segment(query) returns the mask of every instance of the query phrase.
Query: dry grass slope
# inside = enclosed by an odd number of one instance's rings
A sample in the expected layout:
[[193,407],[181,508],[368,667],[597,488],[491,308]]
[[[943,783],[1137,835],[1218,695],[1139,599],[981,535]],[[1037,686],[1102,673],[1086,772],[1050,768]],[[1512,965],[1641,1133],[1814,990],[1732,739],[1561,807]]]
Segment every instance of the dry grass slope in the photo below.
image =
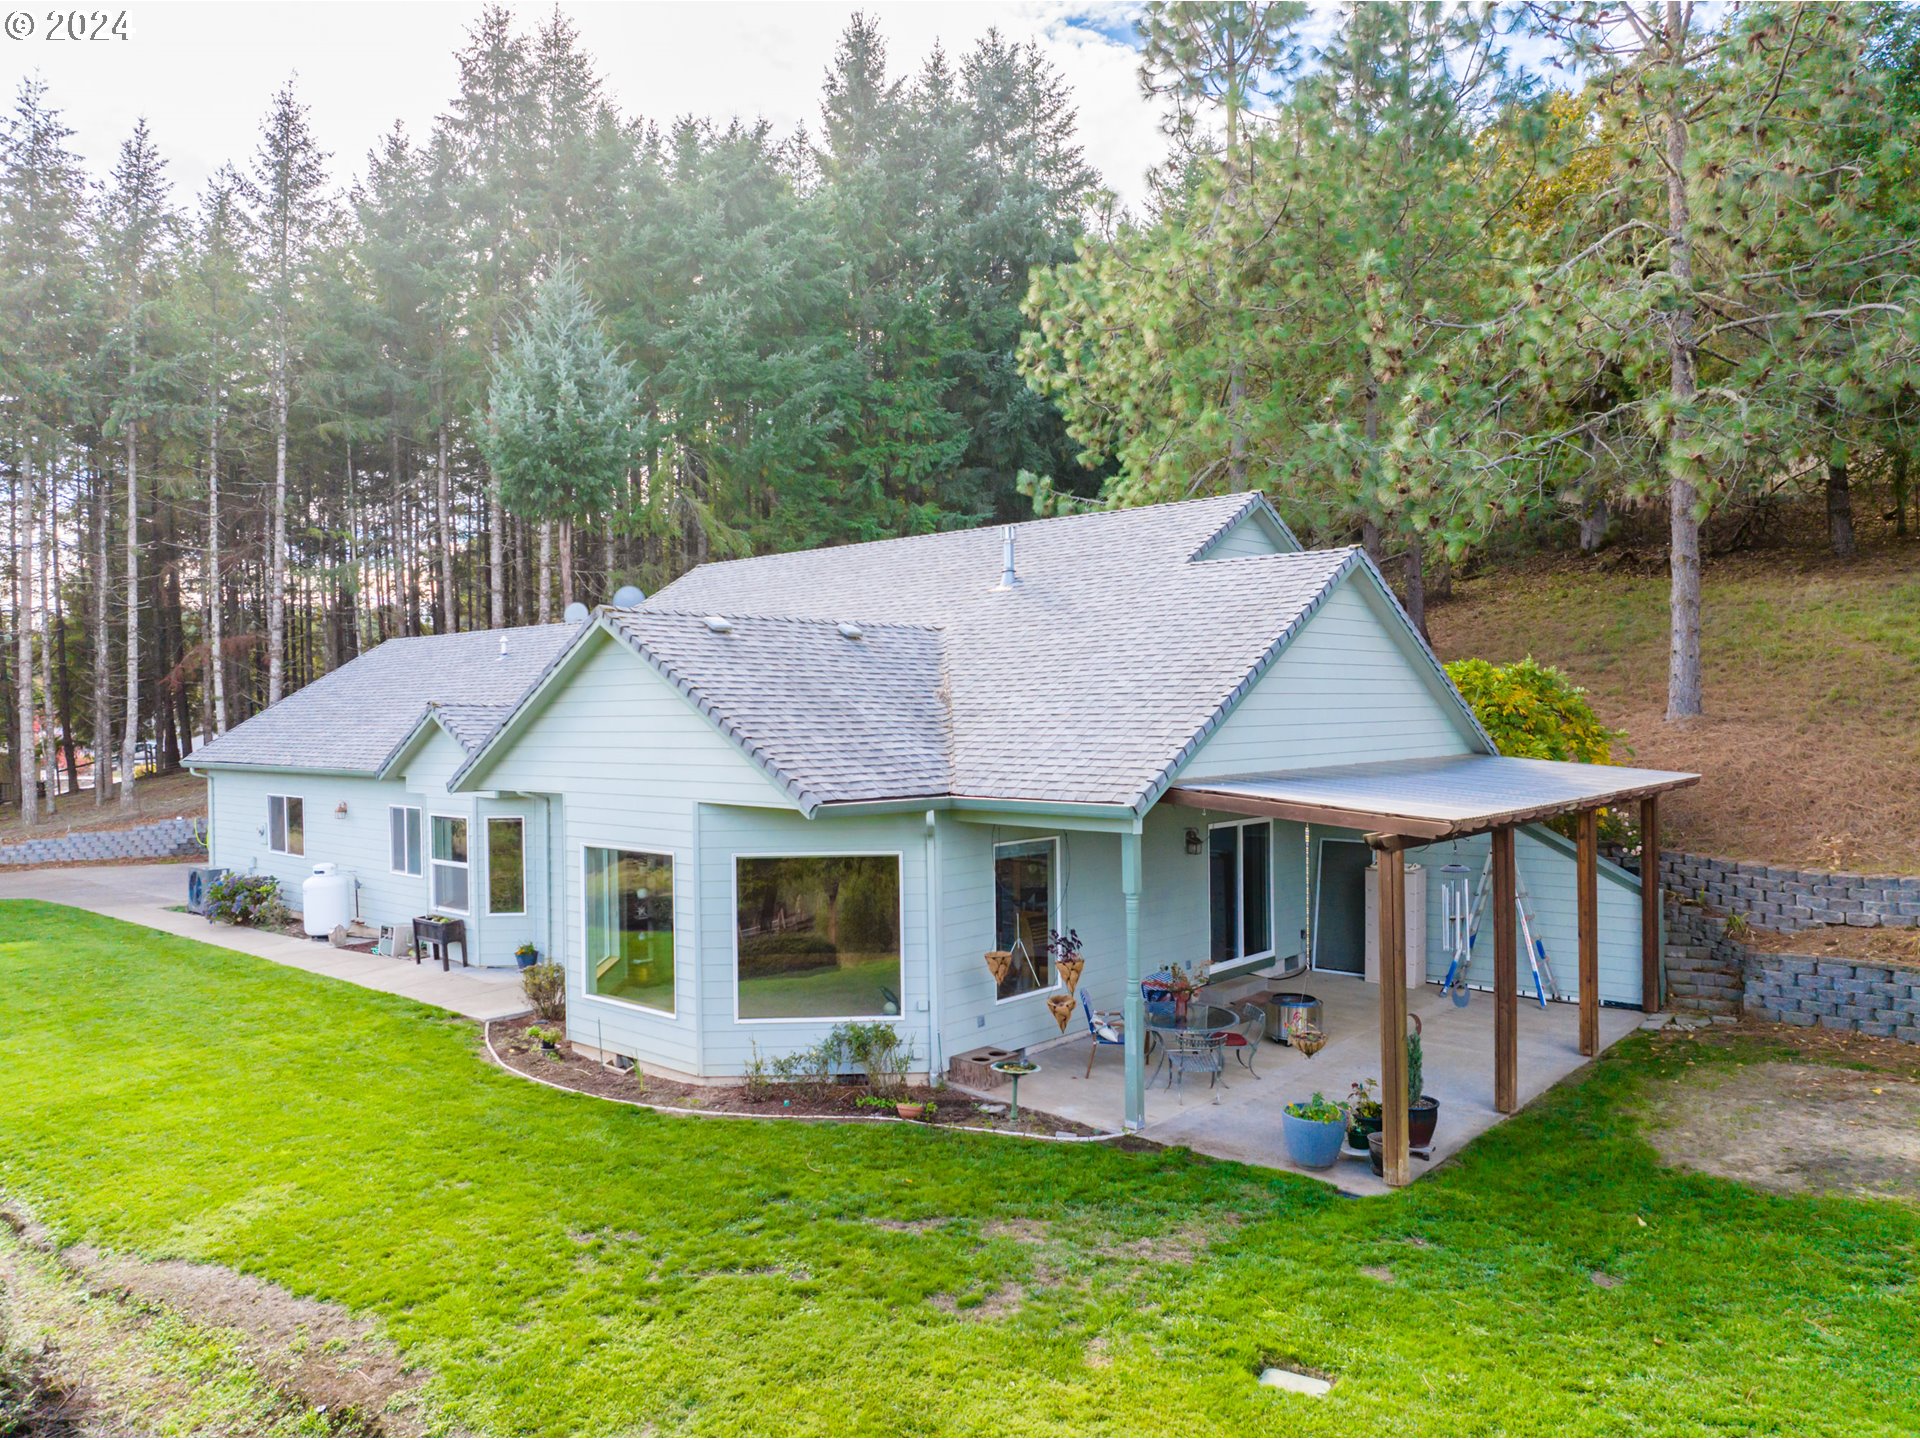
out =
[[1595,561],[1539,562],[1460,583],[1453,598],[1429,615],[1436,647],[1444,660],[1473,655],[1503,662],[1526,656],[1561,666],[1590,691],[1605,721],[1627,732],[1627,746],[1637,764],[1698,771],[1704,782],[1668,802],[1666,844],[1745,860],[1920,874],[1920,542],[1882,543],[1848,564],[1805,550],[1762,551],[1710,561],[1703,587],[1706,718],[1687,725],[1668,724],[1664,718],[1667,651],[1665,571],[1610,569]]

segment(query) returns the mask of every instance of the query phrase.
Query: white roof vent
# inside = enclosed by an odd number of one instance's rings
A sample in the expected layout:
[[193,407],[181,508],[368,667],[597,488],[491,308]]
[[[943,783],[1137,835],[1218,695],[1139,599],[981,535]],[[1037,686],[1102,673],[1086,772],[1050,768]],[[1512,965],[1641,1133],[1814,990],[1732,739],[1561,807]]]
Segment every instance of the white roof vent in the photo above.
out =
[[840,622],[838,626],[838,633],[846,639],[858,641],[864,639],[864,630],[855,622]]
[[507,637],[504,633],[499,637],[497,658],[502,659],[506,658],[508,654],[508,641]]
[[733,631],[733,623],[725,617],[718,615],[710,615],[704,618],[704,623],[711,632],[718,634],[728,634]]
[[1014,526],[1008,525],[1003,528],[1003,573],[997,589],[1006,590],[1018,587],[1021,583],[1015,568],[1015,555]]
[[563,622],[576,625],[586,622],[590,617],[591,612],[585,604],[575,600],[567,605],[563,613]]

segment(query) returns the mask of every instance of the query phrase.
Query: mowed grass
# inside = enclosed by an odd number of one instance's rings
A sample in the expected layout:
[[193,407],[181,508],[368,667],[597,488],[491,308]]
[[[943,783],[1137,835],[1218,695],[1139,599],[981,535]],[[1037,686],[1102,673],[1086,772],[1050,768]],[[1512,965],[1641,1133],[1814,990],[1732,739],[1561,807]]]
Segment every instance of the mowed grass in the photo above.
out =
[[1568,558],[1491,571],[1464,583],[1429,615],[1436,648],[1443,660],[1472,655],[1502,663],[1526,657],[1563,667],[1590,692],[1603,721],[1626,732],[1623,762],[1701,772],[1701,784],[1671,797],[1662,808],[1667,845],[1748,860],[1920,875],[1920,555],[1920,543],[1885,539],[1844,563],[1811,549],[1773,549],[1710,560],[1703,579],[1703,682],[1706,717],[1683,724],[1667,723],[1668,583],[1664,570],[1608,570],[1597,561]]
[[[1193,1157],[954,1135],[906,1125],[857,1127],[673,1118],[535,1087],[486,1065],[471,1025],[410,1003],[58,906],[0,903],[0,992],[7,996],[0,1073],[0,1184],[68,1241],[226,1265],[374,1317],[428,1381],[431,1424],[476,1432],[937,1433],[1912,1432],[1920,1428],[1920,1216],[1900,1205],[1777,1197],[1659,1167],[1629,1113],[1638,1085],[1685,1062],[1635,1042],[1470,1148],[1461,1162],[1389,1199],[1348,1200],[1316,1182]],[[1338,1378],[1324,1400],[1276,1393],[1254,1383],[1268,1360],[1296,1362]]]

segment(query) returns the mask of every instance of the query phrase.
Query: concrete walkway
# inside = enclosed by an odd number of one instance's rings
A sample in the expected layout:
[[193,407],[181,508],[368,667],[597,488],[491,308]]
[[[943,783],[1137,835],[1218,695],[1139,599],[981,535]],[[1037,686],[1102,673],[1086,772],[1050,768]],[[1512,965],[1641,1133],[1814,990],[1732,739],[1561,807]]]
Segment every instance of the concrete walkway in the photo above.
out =
[[190,865],[157,864],[66,869],[0,871],[0,899],[32,899],[67,905],[376,990],[434,1005],[481,1021],[520,1014],[527,1009],[517,971],[470,968],[442,972],[437,965],[339,950],[325,943],[208,922],[204,918],[167,909],[185,902]]

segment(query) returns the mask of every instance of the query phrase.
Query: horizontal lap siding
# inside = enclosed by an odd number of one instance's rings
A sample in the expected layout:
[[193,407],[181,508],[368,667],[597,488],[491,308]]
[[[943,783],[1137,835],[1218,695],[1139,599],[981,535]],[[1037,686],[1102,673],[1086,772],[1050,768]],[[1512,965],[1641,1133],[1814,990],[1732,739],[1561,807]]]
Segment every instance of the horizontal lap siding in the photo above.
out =
[[[1517,831],[1516,870],[1531,899],[1537,937],[1544,943],[1557,990],[1564,998],[1578,997],[1577,863],[1569,841],[1539,827],[1527,826]],[[1637,881],[1603,864],[1599,869],[1598,904],[1600,997],[1603,1003],[1640,1004],[1640,897]],[[1442,927],[1440,868],[1454,859],[1468,867],[1469,894],[1473,893],[1490,847],[1485,835],[1406,852],[1409,861],[1428,865],[1428,980],[1444,981],[1448,963]],[[1493,977],[1491,898],[1473,949],[1469,983],[1491,988]],[[1532,994],[1531,973],[1516,926],[1521,994]]]
[[921,814],[851,818],[828,816],[810,820],[796,813],[711,805],[701,811],[699,833],[700,1012],[703,1024],[703,1073],[715,1076],[742,1075],[756,1048],[768,1060],[816,1045],[837,1021],[739,1022],[736,983],[734,873],[736,855],[899,854],[902,926],[901,1015],[890,1018],[899,1033],[913,1043],[915,1070],[926,1069],[932,1055],[927,943],[926,826]]
[[1343,582],[1179,774],[1179,782],[1366,761],[1456,754],[1479,747],[1461,713],[1420,673],[1426,662],[1399,641],[1361,587],[1372,582],[1356,575]]
[[[482,780],[492,790],[556,796],[557,855],[551,861],[560,874],[559,950],[569,972],[568,1030],[572,1039],[690,1074],[700,1068],[695,1015],[702,955],[695,838],[697,810],[705,801],[780,807],[788,803],[759,770],[638,657],[602,638]],[[668,1017],[589,995],[584,990],[581,850],[588,845],[666,853],[674,858],[676,1015]]]
[[[426,878],[391,874],[388,805],[424,805],[420,796],[410,794],[400,782],[285,772],[264,774],[218,771],[209,775],[209,796],[213,830],[210,864],[237,872],[274,875],[293,909],[301,908],[302,885],[317,863],[330,862],[357,879],[359,917],[374,925],[405,923],[428,909]],[[304,802],[305,853],[297,858],[268,852],[266,837],[268,795],[298,795]],[[343,800],[349,812],[343,818],[335,813]],[[469,806],[463,798],[452,807],[464,812]]]
[[1262,511],[1256,509],[1235,523],[1205,555],[1208,560],[1291,552],[1295,547],[1287,543],[1282,533]]

